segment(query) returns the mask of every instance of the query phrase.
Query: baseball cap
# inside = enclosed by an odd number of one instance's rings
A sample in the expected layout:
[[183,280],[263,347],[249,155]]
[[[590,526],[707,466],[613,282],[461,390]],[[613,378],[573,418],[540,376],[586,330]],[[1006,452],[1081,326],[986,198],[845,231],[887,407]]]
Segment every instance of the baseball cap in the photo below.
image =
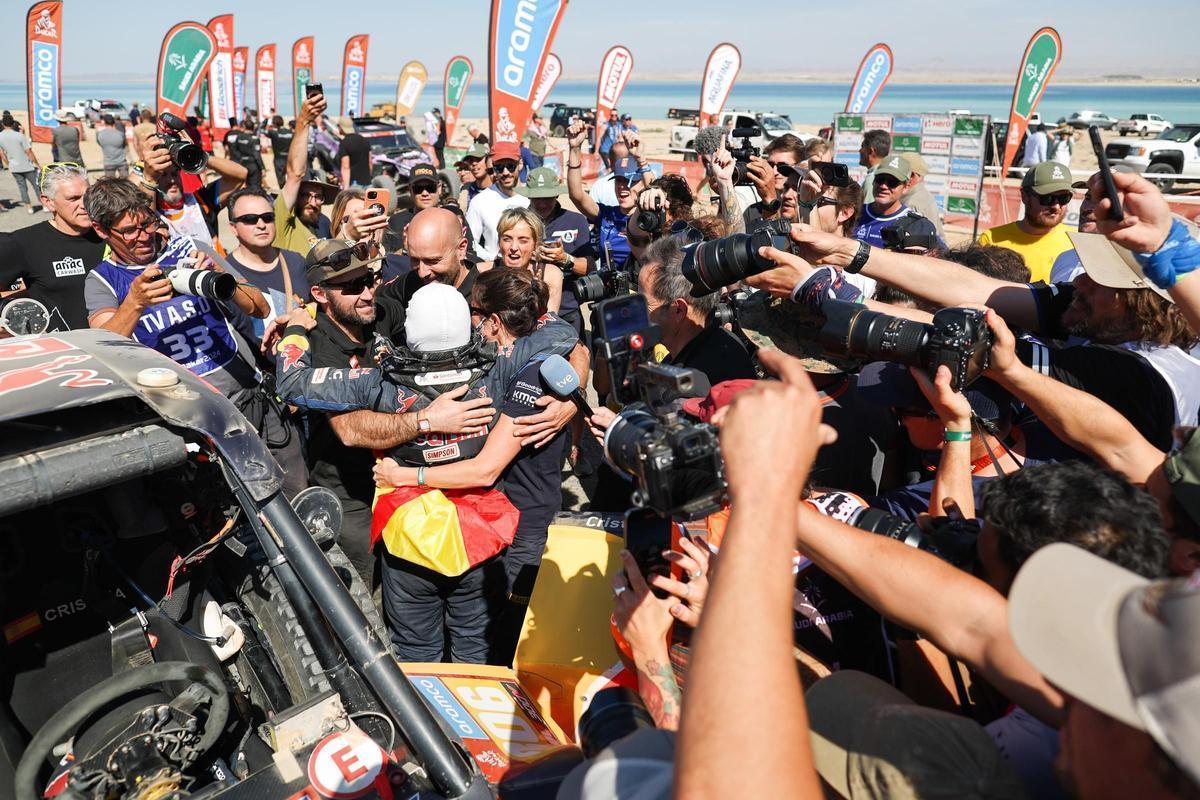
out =
[[373,265],[382,260],[383,256],[371,243],[358,243],[346,240],[334,239],[323,239],[314,244],[305,257],[305,272],[308,282],[313,285],[319,284]]
[[920,154],[916,153],[906,153],[903,157],[909,164],[912,173],[923,177],[929,174],[929,170],[928,166]]
[[738,394],[754,385],[757,381],[750,379],[737,379],[733,380],[722,381],[711,388],[706,396],[701,398],[694,397],[685,399],[681,407],[682,411],[705,422],[709,422],[716,411],[728,405]]
[[616,160],[613,165],[613,173],[616,178],[623,178],[632,183],[639,175],[639,169],[636,159],[631,156],[626,156]]
[[[869,403],[905,410],[932,411],[932,408],[906,366],[890,362],[879,362],[868,363],[859,374],[858,389],[861,397]],[[1001,418],[1004,412],[1012,406],[1013,398],[1008,392],[989,379],[980,377],[962,391],[973,411],[980,419],[993,421]]]
[[551,169],[547,167],[540,167],[530,171],[527,177],[526,185],[515,189],[518,193],[531,198],[544,198],[555,197],[562,194],[566,189],[559,182],[558,175]]
[[1163,471],[1175,499],[1183,508],[1194,523],[1200,526],[1200,436],[1194,435],[1198,429],[1191,429],[1181,447],[1167,457],[1163,464]]
[[1038,164],[1027,171],[1022,180],[1022,188],[1031,190],[1037,194],[1048,194],[1072,190],[1072,175],[1069,169],[1056,161],[1047,161]]
[[897,155],[891,155],[879,164],[875,173],[876,176],[885,175],[893,177],[902,182],[907,181],[910,177],[912,172],[912,168],[905,157]]
[[1147,733],[1193,781],[1200,782],[1200,641],[1194,633],[1200,629],[1200,572],[1185,578],[1150,581],[1074,545],[1056,543],[1041,548],[1026,561],[1013,580],[1008,603],[1009,627],[1018,650],[1052,683],[1088,705],[1136,729]]
[[1149,289],[1170,302],[1174,302],[1168,292],[1156,286],[1146,278],[1139,263],[1131,251],[1110,241],[1101,234],[1068,231],[1068,236],[1072,242],[1081,265],[1088,276],[1099,285],[1116,289]]
[[312,180],[302,180],[298,189],[302,192],[306,189],[314,189],[322,192],[322,202],[327,205],[333,203],[337,195],[340,190],[337,186],[324,182]]
[[623,113],[619,118],[623,121],[629,121],[633,120],[631,115],[627,113]]
[[514,142],[497,142],[492,145],[490,154],[493,161],[506,159],[520,161],[521,159],[519,146]]
[[415,184],[420,181],[434,183],[435,185],[439,183],[439,178],[437,172],[432,165],[421,163],[411,168],[409,175],[409,182],[410,186]]
[[436,352],[454,349],[468,344],[471,339],[470,309],[466,299],[455,287],[439,283],[432,283],[422,287],[413,294],[406,309],[405,336],[409,347],[418,352]]
[[479,143],[472,143],[463,157],[464,160],[469,159],[484,159],[488,157],[489,151],[486,145]]

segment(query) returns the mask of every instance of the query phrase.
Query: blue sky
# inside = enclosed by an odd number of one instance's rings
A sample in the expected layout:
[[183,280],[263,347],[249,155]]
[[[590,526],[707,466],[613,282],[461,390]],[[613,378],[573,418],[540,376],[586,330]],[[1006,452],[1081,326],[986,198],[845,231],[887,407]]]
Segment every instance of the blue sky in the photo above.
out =
[[[1060,77],[1091,77],[1105,74],[1186,75],[1200,78],[1200,48],[1195,46],[1195,33],[1200,27],[1200,5],[1191,0],[1094,0],[1090,2],[1003,2],[927,0],[814,0],[805,4],[791,0],[573,0],[567,11],[555,47],[568,77],[594,76],[606,47],[619,42],[633,50],[636,73],[699,74],[710,47],[727,38],[743,51],[743,74],[777,71],[851,75],[867,46],[882,39],[894,49],[898,79],[907,71],[940,71],[978,74],[1013,72],[1026,40],[1040,25],[1053,24],[1063,36],[1065,53]],[[281,66],[290,63],[290,43],[302,35],[315,34],[318,72],[325,78],[339,72],[342,45],[351,33],[371,33],[370,74],[394,76],[408,59],[419,59],[439,78],[448,57],[461,51],[481,69],[486,59],[487,0],[348,0],[290,0],[157,2],[142,0],[125,6],[94,0],[66,0],[64,77],[123,74],[151,77],[161,35],[174,23],[188,17],[202,22],[222,12],[234,12],[236,43],[252,47],[269,42],[279,43]],[[11,2],[0,13],[0,80],[18,81],[23,79],[23,17],[28,4]]]

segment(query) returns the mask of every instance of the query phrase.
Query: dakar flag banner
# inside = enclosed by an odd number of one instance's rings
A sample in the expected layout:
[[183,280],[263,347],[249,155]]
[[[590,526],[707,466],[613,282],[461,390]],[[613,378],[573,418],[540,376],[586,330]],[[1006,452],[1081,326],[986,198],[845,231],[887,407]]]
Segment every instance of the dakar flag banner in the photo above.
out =
[[532,113],[535,88],[543,73],[555,35],[567,5],[567,0],[546,0],[540,3],[529,0],[492,0],[489,29],[488,66],[490,132],[492,142],[519,143]]
[[428,79],[427,71],[424,65],[418,61],[410,61],[402,69],[397,82],[396,109],[395,113],[397,118],[411,114],[416,107]]
[[189,21],[177,24],[168,31],[161,45],[157,76],[157,114],[167,112],[186,118],[192,100],[216,53],[217,42],[210,30],[200,23]]
[[468,57],[460,55],[452,58],[447,64],[444,75],[443,90],[444,119],[446,132],[446,141],[450,141],[460,112],[463,105],[473,72],[473,65]]
[[292,48],[292,79],[294,102],[294,115],[298,116],[300,112],[300,107],[305,96],[305,87],[311,82],[315,72],[315,60],[314,37],[308,36],[297,39]]
[[29,137],[36,142],[52,142],[52,129],[58,125],[55,113],[61,105],[62,13],[62,3],[58,0],[34,3],[27,12],[26,45],[27,64],[26,75],[29,124]]
[[562,73],[562,66],[560,58],[552,52],[547,58],[532,99],[530,106],[530,116],[526,124],[532,120],[532,115],[543,106],[553,89]]
[[275,44],[268,44],[260,47],[257,52],[255,63],[255,70],[257,93],[257,108],[260,119],[274,113],[276,108],[276,95],[275,66],[277,49]]
[[344,50],[342,75],[341,116],[362,116],[365,112],[365,82],[369,37],[366,33],[350,37],[347,41]]
[[233,52],[232,65],[235,118],[240,118],[245,107],[245,79],[249,57],[248,47],[236,47]]
[[201,94],[202,105],[207,100],[212,129],[229,129],[229,119],[238,117],[239,109],[235,101],[233,81],[233,53],[234,19],[232,13],[215,17],[208,22],[208,28],[216,40],[217,50],[207,75],[207,94],[202,87]]
[[894,59],[890,47],[882,42],[871,47],[861,61],[847,98],[844,113],[864,113],[869,112],[882,91],[894,68]]
[[699,123],[700,127],[716,124],[740,71],[742,61],[740,52],[734,44],[722,43],[716,46],[710,54],[706,65],[701,93]]
[[1015,157],[1017,148],[1027,129],[1030,118],[1033,114],[1062,55],[1061,37],[1053,27],[1044,27],[1036,32],[1028,43],[1021,61],[1012,99],[1009,122],[1000,175],[1005,175]]
[[617,107],[619,99],[632,72],[633,60],[631,52],[621,44],[609,48],[603,59],[598,83],[595,128],[597,141],[601,141],[608,123]]

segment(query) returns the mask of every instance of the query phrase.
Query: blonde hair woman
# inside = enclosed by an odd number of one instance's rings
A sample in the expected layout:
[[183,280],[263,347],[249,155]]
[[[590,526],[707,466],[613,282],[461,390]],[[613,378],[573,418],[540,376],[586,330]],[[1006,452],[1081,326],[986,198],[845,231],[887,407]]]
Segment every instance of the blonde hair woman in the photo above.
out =
[[539,216],[529,208],[512,208],[503,212],[497,224],[499,254],[494,266],[502,266],[512,269],[529,271],[538,279],[546,284],[548,291],[547,310],[558,312],[563,288],[564,274],[559,264],[562,260],[562,252],[555,258],[553,250],[561,251],[561,243],[556,242],[557,248],[544,244],[545,234],[544,224]]

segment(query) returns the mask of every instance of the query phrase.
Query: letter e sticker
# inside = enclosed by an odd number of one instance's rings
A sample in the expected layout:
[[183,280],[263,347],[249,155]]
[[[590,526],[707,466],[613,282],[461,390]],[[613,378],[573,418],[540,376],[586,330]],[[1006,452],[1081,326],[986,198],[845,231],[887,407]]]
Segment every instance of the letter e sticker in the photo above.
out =
[[386,757],[381,748],[370,738],[357,729],[328,736],[317,745],[310,757],[307,770],[309,782],[324,796],[336,800],[347,800],[364,795],[371,789],[382,771]]

